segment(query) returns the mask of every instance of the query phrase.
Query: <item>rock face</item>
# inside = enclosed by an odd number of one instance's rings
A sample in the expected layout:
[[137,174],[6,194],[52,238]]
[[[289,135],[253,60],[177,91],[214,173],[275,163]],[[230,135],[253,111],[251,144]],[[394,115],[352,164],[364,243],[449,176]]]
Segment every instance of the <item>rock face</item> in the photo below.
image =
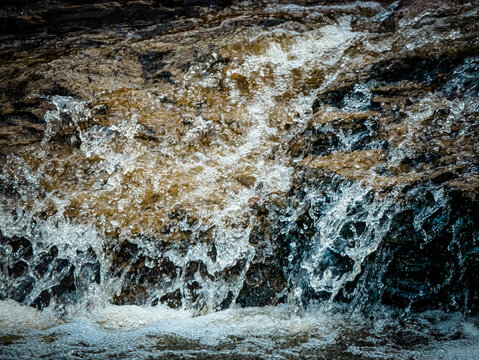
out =
[[97,1],[82,0],[78,1],[67,0],[63,1],[11,1],[7,0],[2,3],[2,24],[0,30],[2,34],[11,35],[18,37],[27,37],[32,35],[47,34],[73,33],[86,30],[100,29],[109,26],[121,26],[133,24],[140,25],[162,22],[167,23],[174,17],[183,16],[194,17],[202,15],[209,10],[217,10],[231,5],[231,1],[219,0],[182,1],[170,0],[141,1],[122,1],[118,2],[105,0]]
[[41,308],[50,305],[88,303],[95,296],[120,304],[165,304],[205,311],[225,309],[234,303],[244,306],[261,306],[289,302],[304,308],[313,303],[342,304],[361,310],[382,305],[418,310],[437,308],[477,312],[478,296],[479,185],[478,124],[479,71],[478,14],[474,3],[386,1],[371,3],[340,1],[267,2],[255,4],[225,1],[21,2],[6,2],[1,9],[0,86],[0,234],[2,277],[0,296]]

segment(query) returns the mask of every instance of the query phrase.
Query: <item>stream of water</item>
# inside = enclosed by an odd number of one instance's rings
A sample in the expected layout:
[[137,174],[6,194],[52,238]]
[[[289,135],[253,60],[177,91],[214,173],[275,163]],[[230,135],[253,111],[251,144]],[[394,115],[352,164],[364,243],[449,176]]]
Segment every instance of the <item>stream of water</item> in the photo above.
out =
[[[90,97],[32,94],[50,105],[43,118],[45,129],[40,141],[6,155],[0,177],[0,359],[95,359],[132,358],[278,359],[301,358],[348,359],[478,359],[477,282],[471,274],[476,269],[479,237],[472,198],[479,175],[477,131],[479,62],[476,48],[455,50],[459,55],[423,55],[446,44],[470,41],[453,24],[471,28],[478,15],[473,3],[440,7],[397,20],[394,31],[373,30],[394,15],[401,1],[384,6],[374,2],[358,2],[348,5],[312,6],[270,4],[264,11],[271,17],[289,14],[303,20],[285,22],[271,28],[250,26],[214,39],[214,46],[208,43],[208,32],[218,31],[224,24],[155,37],[142,37],[142,29],[117,36],[118,55],[108,55],[111,61],[129,61],[127,48],[140,52],[138,69],[121,69]],[[48,62],[51,72],[96,57],[85,50]],[[182,52],[195,41],[209,50],[194,64],[182,64]],[[141,86],[120,76],[134,70],[146,79]],[[151,81],[151,72],[170,66],[161,83]],[[69,81],[82,85],[79,66],[69,69]]]

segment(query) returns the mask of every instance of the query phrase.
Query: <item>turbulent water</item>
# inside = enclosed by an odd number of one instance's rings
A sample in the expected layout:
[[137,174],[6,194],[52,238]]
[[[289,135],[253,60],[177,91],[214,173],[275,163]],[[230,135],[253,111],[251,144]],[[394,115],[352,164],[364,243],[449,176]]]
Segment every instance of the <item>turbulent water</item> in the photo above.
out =
[[148,359],[155,358],[181,359],[188,358],[217,359],[272,359],[305,358],[336,359],[340,358],[377,359],[475,359],[479,349],[477,343],[478,330],[475,323],[464,320],[462,316],[431,312],[406,320],[392,320],[388,317],[376,318],[374,322],[357,317],[342,316],[321,311],[310,311],[301,316],[294,315],[288,307],[283,306],[239,309],[230,309],[193,318],[190,312],[159,307],[149,308],[133,306],[109,306],[82,316],[76,316],[58,324],[55,315],[45,311],[41,314],[31,308],[22,308],[12,303],[4,303],[0,313],[2,320],[17,315],[22,319],[2,337],[2,358],[8,358],[97,359],[122,358]]
[[[476,274],[479,267],[477,210],[479,183],[478,137],[479,91],[478,11],[476,2],[433,5],[398,2],[300,5],[238,3],[218,10],[202,10],[201,16],[171,19],[164,23],[122,26],[56,35],[39,40],[39,47],[21,52],[11,37],[2,48],[2,73],[9,81],[3,91],[0,188],[0,358],[177,358],[472,359],[479,356],[478,327],[479,291]],[[16,99],[14,87],[16,73],[23,95]]]

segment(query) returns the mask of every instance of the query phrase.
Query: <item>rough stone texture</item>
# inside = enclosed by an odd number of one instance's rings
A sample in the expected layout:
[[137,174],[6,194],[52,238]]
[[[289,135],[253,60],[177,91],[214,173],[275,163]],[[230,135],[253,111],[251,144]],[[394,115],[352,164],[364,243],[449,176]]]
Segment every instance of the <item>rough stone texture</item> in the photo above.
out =
[[[451,129],[445,132],[440,123],[450,115],[450,101],[475,96],[479,72],[476,63],[478,49],[471,43],[465,47],[442,48],[408,57],[377,62],[351,74],[346,73],[325,91],[319,93],[314,105],[317,110],[305,132],[299,135],[291,148],[292,153],[306,155],[296,171],[302,174],[300,182],[310,182],[317,172],[337,174],[350,180],[364,182],[386,194],[399,186],[403,192],[404,210],[395,215],[390,233],[375,252],[369,256],[360,275],[336,296],[339,301],[353,301],[356,306],[370,306],[378,302],[418,310],[436,308],[477,310],[478,287],[473,275],[477,266],[477,250],[474,244],[477,240],[478,228],[476,210],[478,206],[477,167],[479,163],[477,148],[477,114],[475,110],[451,121]],[[432,213],[420,231],[414,228],[414,215],[435,201],[427,188],[444,188],[448,206]],[[413,119],[414,123],[407,123],[409,114],[420,113],[424,100],[434,92],[434,108],[427,117]],[[409,153],[398,162],[393,160],[393,152],[407,135],[412,137],[407,141]],[[467,86],[455,86],[456,76],[469,62],[471,70],[466,70]],[[345,133],[356,135],[356,141],[345,150],[340,138]],[[341,111],[353,97],[359,100],[358,112]],[[360,88],[368,82],[372,83],[369,100]],[[458,129],[469,129],[459,135]]]
[[[224,310],[234,301],[242,306],[259,306],[287,301],[287,293],[302,287],[301,303],[330,300],[331,292],[318,292],[302,281],[302,262],[313,250],[309,240],[319,231],[314,221],[323,211],[303,202],[308,191],[318,191],[358,182],[373,189],[377,197],[394,196],[401,209],[394,217],[391,232],[366,259],[357,277],[335,295],[335,300],[363,307],[377,302],[417,310],[433,308],[477,311],[479,255],[477,251],[479,198],[478,111],[472,106],[460,108],[465,101],[477,102],[479,91],[479,30],[474,1],[468,5],[461,2],[381,1],[384,13],[369,7],[313,7],[355,3],[348,1],[295,1],[306,8],[273,7],[270,1],[247,5],[234,1],[63,1],[4,1],[0,10],[0,161],[0,193],[11,214],[21,208],[39,221],[55,217],[73,224],[91,224],[108,239],[104,255],[112,266],[101,270],[96,254],[79,254],[86,259],[79,269],[54,246],[32,248],[32,239],[1,236],[4,283],[0,295],[43,308],[54,298],[62,302],[74,301],[84,286],[82,274],[95,274],[90,282],[101,283],[100,274],[124,281],[112,298],[116,304],[165,303],[173,307],[191,305],[201,310],[210,307],[203,295],[208,283],[243,281],[237,292],[226,290],[224,300],[213,307]],[[249,115],[247,105],[266,94],[261,92],[281,77],[267,67],[247,73],[239,71],[249,56],[259,62],[273,42],[289,50],[299,35],[329,26],[335,27],[345,15],[350,21],[350,31],[364,32],[346,50],[341,61],[296,69],[286,79],[289,89],[274,98],[275,106],[264,116],[275,133],[218,178],[221,185],[199,179],[202,168],[182,165],[201,161],[201,154],[222,156],[226,148],[241,145],[257,121]],[[170,251],[185,255],[190,246],[206,244],[209,260],[218,260],[214,239],[222,235],[210,217],[227,209],[230,194],[251,191],[240,212],[222,217],[225,229],[249,229],[249,241],[255,256],[238,260],[221,271],[208,273],[207,259],[187,261],[181,266],[160,255]],[[259,157],[274,170],[276,164],[287,164],[292,170],[292,186],[286,191],[267,188],[256,167]],[[288,101],[317,89],[310,117],[302,127]],[[414,215],[435,204],[428,193],[442,188],[447,204],[427,218],[420,231],[410,226]],[[330,250],[325,265],[346,273],[353,268],[353,261],[343,253]],[[57,94],[82,104],[77,113],[54,101]],[[339,231],[345,244],[353,235],[347,227]],[[41,281],[47,281],[42,292],[32,295],[32,288]],[[278,220],[302,212],[289,224]],[[208,166],[222,171],[225,164],[209,162]],[[232,91],[244,102],[231,103]],[[132,131],[123,121],[135,118]],[[358,234],[364,224],[351,224]],[[384,51],[375,49],[374,45],[386,43]],[[129,160],[123,164],[116,156],[125,155]]]
[[72,303],[77,300],[77,293],[83,293],[91,282],[100,283],[100,265],[91,247],[86,254],[78,253],[77,255],[83,258],[83,262],[78,269],[67,259],[62,257],[55,245],[42,249],[38,243],[33,249],[31,241],[25,238],[7,237],[0,233],[0,262],[2,269],[0,293],[0,300],[11,299],[20,302],[24,302],[41,309],[49,305],[54,297],[56,302],[65,304]]

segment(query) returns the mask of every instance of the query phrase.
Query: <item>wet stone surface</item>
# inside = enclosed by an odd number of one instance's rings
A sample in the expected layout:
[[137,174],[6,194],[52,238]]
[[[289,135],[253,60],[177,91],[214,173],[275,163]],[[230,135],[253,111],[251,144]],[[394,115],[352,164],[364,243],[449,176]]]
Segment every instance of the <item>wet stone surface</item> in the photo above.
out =
[[[177,309],[192,309],[199,315],[236,306],[244,307],[291,304],[300,312],[317,305],[346,307],[365,312],[384,305],[412,312],[436,309],[477,314],[478,299],[479,179],[478,131],[479,62],[477,2],[349,2],[267,2],[205,1],[39,2],[6,2],[0,8],[0,191],[0,300],[10,299],[39,309],[102,302],[120,305],[165,305]],[[397,335],[398,343],[414,342],[414,334]]]

